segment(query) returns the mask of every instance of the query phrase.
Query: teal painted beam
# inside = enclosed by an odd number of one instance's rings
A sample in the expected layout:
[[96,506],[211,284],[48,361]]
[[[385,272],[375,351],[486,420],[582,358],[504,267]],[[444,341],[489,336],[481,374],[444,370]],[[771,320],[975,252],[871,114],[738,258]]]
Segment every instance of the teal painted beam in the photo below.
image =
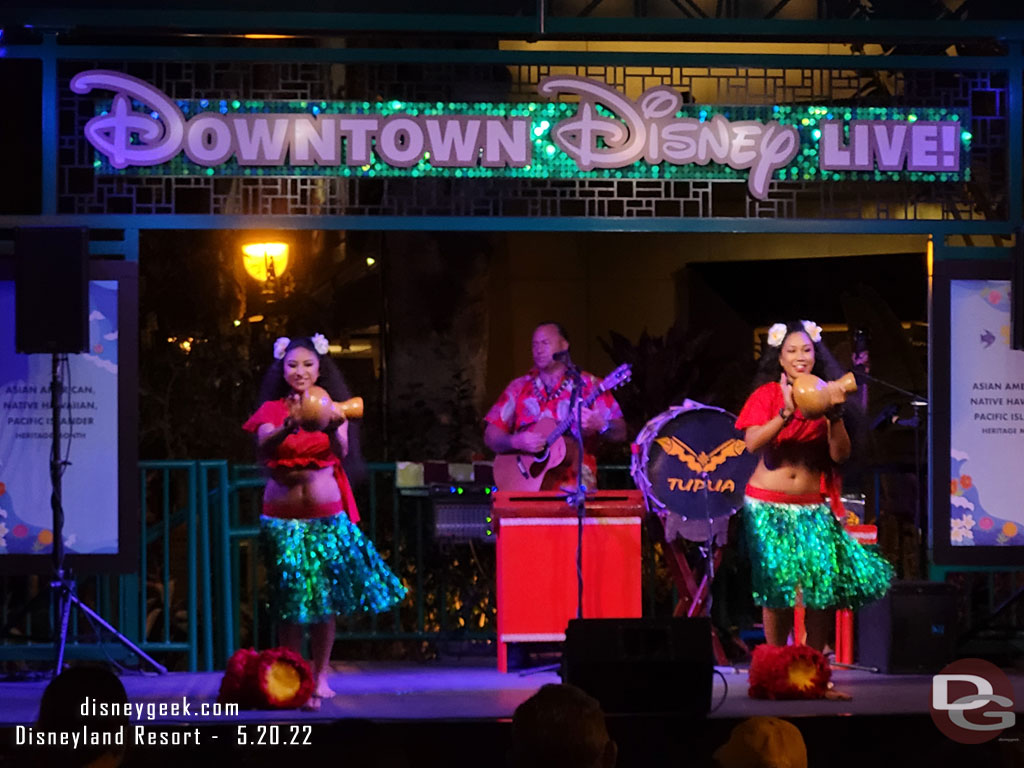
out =
[[979,39],[1021,39],[1024,22],[1017,20],[983,21],[900,19],[854,20],[846,19],[756,19],[619,18],[613,17],[589,18],[552,17],[546,20],[546,37],[557,38],[561,36],[628,39],[632,37],[676,37],[730,41],[747,38],[781,41],[892,40],[937,40],[947,43],[958,40]]
[[188,32],[236,36],[257,33],[284,34],[305,32],[347,34],[358,32],[413,32],[423,34],[446,32],[532,35],[539,30],[539,19],[530,16],[478,15],[446,14],[422,12],[414,14],[391,13],[375,14],[289,11],[255,11],[241,8],[237,11],[203,10],[162,10],[158,8],[124,8],[105,10],[71,8],[59,9],[22,7],[4,10],[4,23],[6,27],[27,26],[51,30],[72,30],[78,28],[124,31],[141,29],[169,34]]
[[297,230],[476,231],[587,232],[680,232],[858,234],[922,234],[1009,235],[1013,226],[1005,221],[804,219],[732,218],[636,218],[433,216],[260,216],[201,214],[158,215],[106,214],[90,214],[40,216],[0,216],[0,229],[22,226],[80,226],[99,229],[120,228],[138,230],[236,230],[259,229]]
[[[119,241],[111,240],[90,241],[88,247],[90,255],[94,257],[108,257],[117,256],[126,261],[138,261],[138,240],[139,234],[136,228],[124,229],[124,239]],[[0,240],[0,257],[9,257],[14,255],[14,240]],[[61,222],[65,221],[60,214],[47,214],[49,222]],[[51,223],[44,226],[77,226],[73,224],[62,223]],[[26,221],[16,226],[35,226]]]
[[[125,660],[134,655],[122,645],[112,642],[99,644],[95,643],[75,643],[69,642],[66,647],[65,659],[107,660],[112,659]],[[0,661],[18,660],[27,661],[41,661],[52,665],[56,655],[56,644],[50,643],[16,644],[0,645]],[[186,650],[183,644],[181,650]]]
[[[199,542],[197,554],[199,562],[198,581],[191,585],[189,599],[191,604],[193,595],[199,594],[202,619],[200,623],[200,630],[202,634],[203,664],[204,671],[213,671],[214,665],[212,567],[211,565],[211,515],[209,476],[210,462],[199,461],[197,465],[199,488],[197,497]],[[190,613],[190,623],[199,621],[200,613]]]
[[41,49],[42,53],[41,94],[41,201],[41,211],[45,214],[55,214],[57,210],[57,152],[59,145],[58,91],[57,80],[56,35],[46,34]]
[[944,261],[977,260],[1010,260],[1012,250],[1010,246],[1003,247],[993,246],[966,246],[962,247],[940,246],[936,243],[933,253],[935,262]]
[[124,232],[123,250],[121,252],[125,260],[131,262],[137,262],[139,257],[139,232],[137,228],[126,228]]
[[543,32],[544,38],[579,37],[627,39],[631,37],[735,40],[747,37],[776,40],[895,39],[1024,39],[1024,22],[1017,20],[979,21],[950,19],[938,20],[759,19],[755,18],[730,19],[673,17],[610,17],[544,16],[528,15],[417,13],[383,13],[377,14],[297,11],[260,11],[240,8],[236,11],[166,10],[155,8],[100,10],[74,8],[58,9],[24,7],[7,9],[4,13],[5,26],[30,26],[52,30],[68,30],[85,27],[95,30],[158,30],[172,32],[237,34],[242,33],[324,33],[350,34],[359,32],[456,33],[531,36]]
[[939,565],[932,562],[934,552],[929,548],[928,553],[928,566],[929,580],[943,582],[949,574],[960,573],[1010,573],[1022,570],[1020,567],[1010,566],[956,565]]
[[36,59],[56,55],[60,60],[113,61],[168,61],[313,62],[347,64],[374,63],[441,63],[569,66],[644,66],[727,67],[765,69],[864,69],[909,70],[918,69],[950,71],[1007,69],[1022,61],[1018,56],[955,56],[780,54],[706,53],[591,51],[408,49],[286,48],[199,48],[183,46],[61,46],[52,50],[43,50],[40,46],[8,46],[6,57]]

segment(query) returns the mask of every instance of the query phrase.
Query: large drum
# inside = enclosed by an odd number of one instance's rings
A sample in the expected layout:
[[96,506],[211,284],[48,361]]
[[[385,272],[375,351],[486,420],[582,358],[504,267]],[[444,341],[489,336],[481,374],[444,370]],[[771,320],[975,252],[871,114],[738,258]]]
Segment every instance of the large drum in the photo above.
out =
[[679,536],[692,541],[707,542],[714,536],[715,544],[724,545],[726,538],[729,518],[742,505],[745,486],[756,465],[756,457],[746,451],[742,433],[735,428],[735,416],[722,409],[706,406],[688,400],[681,406],[675,406],[648,422],[634,443],[631,473],[638,489],[643,492],[649,510],[658,514],[664,521],[667,541]]

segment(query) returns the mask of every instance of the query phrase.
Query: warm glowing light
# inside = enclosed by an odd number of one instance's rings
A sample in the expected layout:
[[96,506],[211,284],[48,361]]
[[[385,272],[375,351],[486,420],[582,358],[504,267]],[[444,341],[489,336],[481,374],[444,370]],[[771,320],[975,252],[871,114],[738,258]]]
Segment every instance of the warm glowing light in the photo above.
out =
[[290,35],[259,33],[251,33],[242,35],[243,39],[262,40],[287,39],[291,39],[292,35]]
[[280,277],[287,268],[289,247],[287,243],[276,242],[268,243],[251,243],[242,246],[244,265],[248,274],[258,281],[263,282],[267,281],[272,270],[275,277]]
[[260,314],[256,314],[247,318],[249,323],[256,323],[264,321],[264,315]]
[[237,327],[241,325],[241,320],[236,319],[236,320],[233,321],[234,326]]
[[366,261],[367,266],[373,266],[375,263],[375,259],[372,257],[368,257],[367,256]]
[[373,348],[371,343],[367,342],[350,342],[346,347],[339,344],[331,344],[328,351],[332,355],[352,355],[370,352]]

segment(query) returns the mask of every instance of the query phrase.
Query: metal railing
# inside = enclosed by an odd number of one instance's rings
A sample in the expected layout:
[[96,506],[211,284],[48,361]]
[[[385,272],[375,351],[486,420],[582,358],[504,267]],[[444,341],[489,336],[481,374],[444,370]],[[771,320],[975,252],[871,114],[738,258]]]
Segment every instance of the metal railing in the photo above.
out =
[[[233,465],[221,460],[140,461],[139,535],[141,543],[137,573],[87,575],[77,579],[79,595],[146,653],[159,654],[173,669],[206,670],[219,669],[238,646],[271,646],[273,630],[265,608],[263,566],[258,551],[259,516],[265,480],[256,465]],[[339,640],[431,641],[484,644],[495,639],[494,552],[492,543],[438,541],[432,534],[432,502],[424,488],[398,488],[395,463],[372,463],[358,494],[364,520],[359,524],[409,590],[409,598],[388,613],[339,619]],[[0,645],[0,660],[45,660],[54,657],[52,606],[44,576],[0,576],[4,600],[0,607],[0,621],[5,629]],[[68,638],[68,657],[126,659],[131,653],[111,636],[89,629],[73,613]],[[602,483],[616,488],[629,480],[624,467],[602,467]]]
[[[80,596],[148,654],[156,654],[173,669],[210,670],[221,668],[237,647],[273,645],[272,625],[265,608],[265,582],[258,538],[264,479],[256,465],[232,465],[222,460],[140,462],[139,534],[141,543],[137,573],[82,576],[77,581]],[[407,600],[385,614],[339,618],[338,640],[483,645],[495,641],[494,547],[490,541],[450,541],[433,534],[433,502],[426,488],[399,488],[394,463],[369,464],[368,476],[358,493],[364,533],[376,544],[383,558],[409,589]],[[54,658],[53,614],[46,576],[0,575],[1,660],[43,661]],[[644,531],[643,614],[656,615],[672,609],[676,596],[663,563]],[[67,653],[70,658],[126,658],[131,655],[125,647],[72,613]],[[602,488],[631,487],[626,466],[601,466],[600,478]]]
[[[469,610],[460,596],[453,593],[445,577],[445,569],[432,568],[435,553],[429,537],[431,507],[429,499],[420,489],[403,489],[396,486],[396,466],[392,463],[368,464],[368,480],[357,492],[362,518],[360,526],[377,547],[381,555],[410,591],[401,605],[384,614],[342,618],[339,623],[339,640],[433,640],[455,631],[466,641],[486,641],[494,638],[494,631],[473,631],[460,613]],[[256,466],[237,466],[232,469],[232,496],[226,519],[221,528],[227,534],[221,538],[222,559],[230,561],[231,578],[237,599],[226,623],[238,627],[239,645],[265,645],[271,642],[270,629],[260,592],[263,582],[260,559],[257,555],[258,519],[264,482]],[[467,557],[476,564],[493,558],[477,552],[469,553],[469,547],[486,548],[487,544],[465,545]]]
[[[140,485],[138,534],[140,542],[138,567],[135,573],[79,576],[76,580],[78,594],[136,645],[149,654],[178,654],[180,668],[213,670],[219,660],[214,653],[214,580],[210,555],[215,535],[210,524],[220,518],[211,511],[226,504],[230,496],[228,462],[183,460],[179,461],[142,461],[138,466]],[[54,611],[46,577],[35,575],[5,575],[0,582],[4,599],[0,613],[3,631],[0,660],[43,660],[55,657],[53,636]],[[71,611],[67,653],[70,658],[108,658],[121,661],[132,654],[112,636],[94,627],[87,633],[77,612]]]

